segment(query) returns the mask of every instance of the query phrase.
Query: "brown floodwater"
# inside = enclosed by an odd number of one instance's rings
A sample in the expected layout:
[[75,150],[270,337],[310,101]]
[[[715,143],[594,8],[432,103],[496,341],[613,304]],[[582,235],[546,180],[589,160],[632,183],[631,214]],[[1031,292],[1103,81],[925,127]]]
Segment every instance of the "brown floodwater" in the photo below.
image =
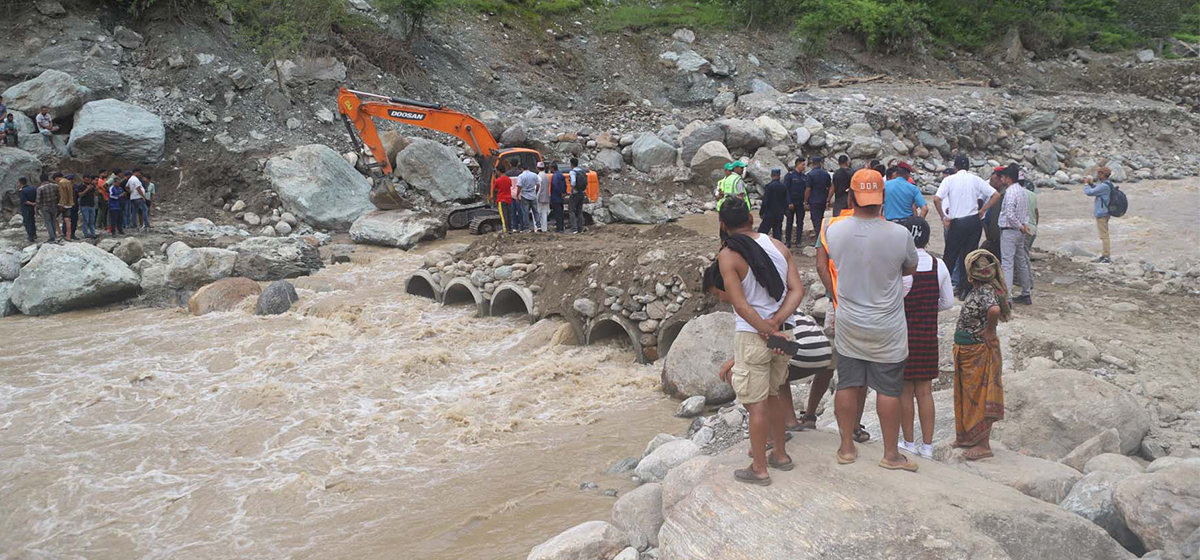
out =
[[[403,279],[420,265],[420,254],[365,249],[368,262],[333,266],[296,283],[302,300],[285,316],[253,316],[252,299],[233,311],[194,317],[179,309],[106,308],[39,318],[17,316],[0,322],[0,527],[0,558],[393,558],[460,559],[524,558],[532,546],[582,521],[608,518],[613,501],[601,489],[632,489],[628,475],[604,475],[610,465],[639,451],[659,431],[679,432],[687,423],[671,417],[675,405],[659,393],[658,367],[635,364],[632,352],[619,346],[572,347],[567,324],[550,320],[531,325],[519,317],[475,318],[467,307],[447,307],[402,293]],[[580,491],[583,481],[599,483],[600,490]]]

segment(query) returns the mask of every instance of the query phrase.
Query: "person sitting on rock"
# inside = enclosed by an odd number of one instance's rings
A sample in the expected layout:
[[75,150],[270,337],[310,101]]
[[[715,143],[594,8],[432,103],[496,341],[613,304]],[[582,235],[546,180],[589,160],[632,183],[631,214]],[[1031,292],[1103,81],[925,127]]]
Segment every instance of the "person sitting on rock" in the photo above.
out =
[[955,331],[954,358],[954,394],[956,438],[952,446],[967,449],[962,456],[968,460],[977,460],[993,456],[990,446],[991,425],[1004,417],[1004,394],[1001,380],[1002,358],[996,328],[998,321],[1007,321],[1011,316],[1011,309],[1006,297],[1007,292],[999,262],[989,251],[979,249],[969,253],[965,259],[965,272],[970,288],[962,307]]
[[15,122],[13,114],[9,113],[4,119],[3,124],[3,144],[10,147],[18,147],[19,133]]
[[[783,419],[791,403],[784,403],[779,396],[779,387],[787,381],[789,356],[768,347],[768,339],[775,336],[790,341],[792,326],[784,324],[793,315],[803,296],[804,288],[789,251],[780,241],[754,231],[752,215],[744,203],[724,204],[719,214],[721,225],[728,236],[715,262],[726,291],[718,293],[736,312],[734,340],[734,363],[728,378],[739,400],[749,411],[751,451],[754,458],[751,465],[734,473],[736,481],[767,486],[771,481],[767,466],[786,471],[795,467],[785,448],[786,432]],[[768,435],[775,445],[769,460],[766,447]],[[711,292],[714,273],[710,273],[704,289]]]
[[47,107],[43,106],[36,118],[36,124],[38,131],[46,140],[52,149],[56,149],[54,143],[53,135],[59,130],[59,126],[55,125]]

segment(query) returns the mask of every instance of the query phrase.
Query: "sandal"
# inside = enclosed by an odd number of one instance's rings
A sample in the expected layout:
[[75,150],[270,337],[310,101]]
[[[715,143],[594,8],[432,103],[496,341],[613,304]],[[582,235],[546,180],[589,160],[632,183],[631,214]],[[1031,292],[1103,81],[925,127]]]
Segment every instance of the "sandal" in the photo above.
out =
[[[793,433],[785,431],[785,442],[792,440],[794,436]],[[766,445],[766,451],[770,451],[774,448],[773,442],[768,442]],[[748,450],[747,456],[753,458],[752,450]]]
[[769,467],[774,468],[781,471],[792,471],[795,467],[795,463],[789,456],[786,462],[779,463],[774,461],[773,456],[768,456],[767,462]]
[[879,462],[879,466],[888,470],[901,470],[911,472],[917,472],[919,467],[914,461],[908,460],[906,457],[905,463],[898,465],[893,465],[882,460]]
[[860,424],[858,428],[855,428],[853,434],[853,438],[856,443],[865,443],[871,439],[871,435],[866,431],[865,426]]
[[976,452],[974,452],[974,448],[972,448],[963,453],[962,457],[968,461],[976,461],[988,458],[995,457],[991,450]]
[[769,475],[765,477],[759,477],[754,473],[753,469],[748,467],[744,469],[739,469],[734,472],[734,476],[736,481],[744,483],[762,486],[769,486],[771,483],[771,479]]
[[850,458],[846,458],[838,452],[837,454],[837,461],[839,465],[848,465],[854,463],[857,459],[857,452]]
[[797,431],[806,431],[815,430],[817,427],[817,417],[814,415],[805,415],[803,419],[798,426]]

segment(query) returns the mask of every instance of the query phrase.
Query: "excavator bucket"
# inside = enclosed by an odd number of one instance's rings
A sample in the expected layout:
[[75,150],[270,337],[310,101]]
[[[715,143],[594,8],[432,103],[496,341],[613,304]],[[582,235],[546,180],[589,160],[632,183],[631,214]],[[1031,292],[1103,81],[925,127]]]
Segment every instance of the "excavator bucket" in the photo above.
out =
[[369,201],[377,208],[381,210],[392,210],[401,208],[400,198],[394,187],[392,179],[387,177],[380,177],[375,179],[375,184],[372,188],[369,194]]

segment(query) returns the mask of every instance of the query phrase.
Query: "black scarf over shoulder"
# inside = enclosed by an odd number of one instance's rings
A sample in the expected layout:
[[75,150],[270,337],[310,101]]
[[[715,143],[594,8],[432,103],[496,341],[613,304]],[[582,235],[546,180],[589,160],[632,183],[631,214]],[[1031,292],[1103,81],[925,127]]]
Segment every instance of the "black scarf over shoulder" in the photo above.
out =
[[739,254],[748,264],[749,268],[754,274],[756,281],[765,288],[770,296],[776,300],[782,299],[784,295],[786,286],[784,279],[780,277],[779,273],[770,257],[762,247],[752,238],[744,234],[728,236],[723,245]]

